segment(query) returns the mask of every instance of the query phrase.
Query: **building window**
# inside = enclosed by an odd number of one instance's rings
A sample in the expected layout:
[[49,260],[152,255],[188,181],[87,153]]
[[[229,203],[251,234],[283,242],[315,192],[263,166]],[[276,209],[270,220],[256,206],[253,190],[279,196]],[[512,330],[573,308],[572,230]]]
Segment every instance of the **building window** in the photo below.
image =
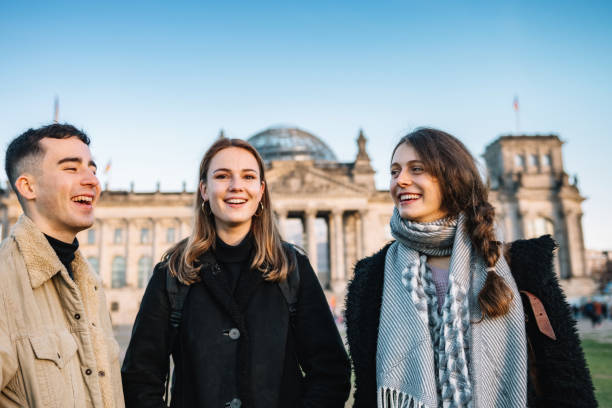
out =
[[89,229],[87,235],[87,243],[90,244],[95,244],[95,237],[96,233],[95,229]]
[[515,167],[522,169],[525,167],[525,163],[524,156],[520,154],[516,154],[518,155],[515,155]]
[[91,266],[95,273],[99,275],[99,261],[97,257],[90,256],[92,257],[88,257],[87,260]]
[[148,256],[144,256],[139,259],[138,266],[138,288],[145,288],[152,274],[152,258]]
[[140,235],[140,243],[145,244],[150,242],[150,229],[148,228],[141,228]]
[[114,231],[114,235],[113,242],[116,244],[121,244],[123,241],[123,229],[121,228],[116,228]]
[[548,234],[554,237],[554,227],[553,222],[543,217],[538,217],[527,221],[526,239],[539,237]]
[[550,154],[546,154],[542,156],[542,162],[544,166],[549,167],[552,165],[552,159]]
[[119,303],[117,302],[111,302],[111,304],[110,308],[111,312],[115,312],[119,311]]
[[532,155],[529,155],[529,165],[533,167],[538,166],[538,155],[534,154],[530,154]]
[[112,269],[111,288],[121,288],[126,286],[126,267],[125,258],[122,256],[116,256],[112,262]]
[[172,228],[168,228],[166,232],[166,242],[171,243],[175,242],[175,228],[174,228],[170,227]]

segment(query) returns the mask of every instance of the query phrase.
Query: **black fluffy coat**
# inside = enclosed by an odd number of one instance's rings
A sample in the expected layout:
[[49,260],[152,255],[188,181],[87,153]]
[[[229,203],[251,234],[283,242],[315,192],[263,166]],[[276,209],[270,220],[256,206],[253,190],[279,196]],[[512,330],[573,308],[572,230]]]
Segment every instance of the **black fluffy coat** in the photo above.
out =
[[[530,407],[597,407],[591,379],[580,344],[572,315],[553,268],[553,254],[556,244],[550,236],[544,236],[537,239],[514,241],[508,252],[512,273],[519,289],[531,292],[543,302],[558,340],[554,341],[539,333],[533,319],[528,319],[527,330],[530,342],[535,352],[538,382],[540,395],[536,395],[533,383],[529,382],[528,401]],[[383,287],[385,257],[390,244],[372,256],[359,261],[356,266],[353,280],[349,283],[345,311],[348,344],[355,374],[354,408],[376,407],[376,351]]]
[[564,294],[561,289],[553,267],[553,252],[557,246],[551,236],[547,235],[536,239],[520,240],[513,242],[507,256],[515,282],[520,290],[525,290],[537,296],[543,303],[557,339],[553,341],[539,331],[530,308],[525,306],[527,321],[526,325],[529,341],[535,355],[535,364],[537,371],[538,395],[536,395],[533,381],[529,381],[528,402],[530,407],[597,407],[591,378],[580,343],[576,328],[576,324]]

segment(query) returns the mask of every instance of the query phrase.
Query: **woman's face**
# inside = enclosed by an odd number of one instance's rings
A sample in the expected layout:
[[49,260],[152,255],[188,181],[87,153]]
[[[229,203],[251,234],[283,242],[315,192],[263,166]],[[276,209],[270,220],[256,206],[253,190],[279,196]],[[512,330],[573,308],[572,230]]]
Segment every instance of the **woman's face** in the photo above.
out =
[[390,170],[391,172],[390,193],[401,218],[421,223],[434,221],[444,217],[447,213],[442,207],[442,195],[438,180],[426,171],[423,163],[414,148],[406,143],[402,143],[396,150],[393,156]]
[[210,163],[206,177],[206,183],[201,183],[200,189],[203,200],[209,202],[212,213],[215,219],[216,228],[228,231],[237,229],[249,231],[253,216],[259,207],[266,184],[262,181],[257,160],[249,151],[238,147],[228,147],[215,154]]

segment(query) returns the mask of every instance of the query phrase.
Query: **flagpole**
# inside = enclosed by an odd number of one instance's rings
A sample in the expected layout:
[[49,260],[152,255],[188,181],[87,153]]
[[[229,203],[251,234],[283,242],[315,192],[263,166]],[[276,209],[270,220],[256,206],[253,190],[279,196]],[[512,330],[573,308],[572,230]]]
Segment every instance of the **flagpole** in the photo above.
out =
[[113,160],[109,159],[104,169],[103,174],[106,176],[105,189],[109,189],[111,187],[109,187],[111,179],[111,171],[112,161]]
[[58,123],[59,117],[59,99],[57,95],[56,94],[54,101],[54,120],[53,118],[54,123]]
[[518,96],[515,96],[514,99],[513,103],[513,107],[515,114],[515,118],[516,134],[519,135],[520,131],[520,124],[519,107],[519,103]]

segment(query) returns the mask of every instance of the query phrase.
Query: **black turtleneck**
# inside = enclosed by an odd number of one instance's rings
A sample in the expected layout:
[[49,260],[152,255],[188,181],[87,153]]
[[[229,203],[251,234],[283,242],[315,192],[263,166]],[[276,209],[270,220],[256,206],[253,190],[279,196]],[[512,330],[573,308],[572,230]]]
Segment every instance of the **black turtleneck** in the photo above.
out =
[[240,276],[243,271],[247,271],[250,267],[251,253],[253,246],[253,240],[252,235],[250,232],[239,244],[232,246],[227,244],[217,237],[214,252],[216,260],[220,263],[224,271],[223,275],[225,276],[231,292],[234,293]]
[[71,267],[71,263],[75,257],[75,253],[78,248],[79,244],[76,237],[72,243],[66,243],[48,235],[44,234],[52,248],[53,248],[58,257],[67,270],[69,275],[73,280],[73,273]]

